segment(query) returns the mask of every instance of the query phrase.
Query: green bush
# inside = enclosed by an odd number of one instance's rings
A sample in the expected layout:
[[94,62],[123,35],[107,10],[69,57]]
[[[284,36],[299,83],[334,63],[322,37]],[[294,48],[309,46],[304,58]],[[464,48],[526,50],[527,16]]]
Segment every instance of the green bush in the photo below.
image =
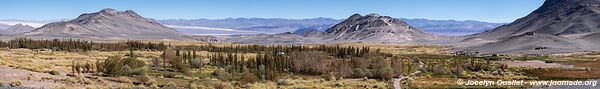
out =
[[56,70],[53,70],[49,72],[49,74],[54,75],[60,75],[60,72]]
[[222,80],[231,80],[232,75],[231,74],[227,72],[222,69],[215,69],[212,74],[214,76]]
[[392,79],[392,78],[394,75],[393,69],[389,67],[385,67],[381,73],[381,78],[384,80],[388,80]]
[[204,66],[204,62],[200,59],[194,59],[190,60],[190,66],[194,68],[200,68]]
[[145,64],[143,61],[139,60],[138,61],[136,57],[123,58],[116,56],[112,56],[114,57],[110,57],[102,62],[97,62],[97,70],[102,73],[114,76],[131,75],[140,75],[145,73],[146,68],[145,67],[144,68]]
[[186,74],[184,75],[188,75],[188,76],[192,74],[191,71],[190,67],[182,62],[173,62],[173,66],[180,72]]
[[247,72],[243,74],[240,79],[237,80],[241,82],[239,83],[242,84],[253,83],[260,80],[256,75],[252,73]]
[[178,73],[170,72],[164,72],[163,75],[165,78],[175,78],[177,74]]

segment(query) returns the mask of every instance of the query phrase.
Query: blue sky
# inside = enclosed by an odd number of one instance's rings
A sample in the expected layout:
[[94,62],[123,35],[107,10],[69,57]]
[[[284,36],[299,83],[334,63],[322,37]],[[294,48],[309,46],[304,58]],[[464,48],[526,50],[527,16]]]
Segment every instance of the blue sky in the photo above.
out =
[[540,6],[544,0],[0,0],[0,19],[44,20],[71,19],[76,17],[83,13],[95,12],[105,8],[113,8],[119,10],[133,10],[145,17],[159,19],[196,19],[201,18],[214,19],[218,19],[231,17],[236,18],[242,17],[249,18],[253,17],[264,18],[279,18],[300,19],[321,17],[339,19],[344,19],[354,13],[366,14],[373,13],[377,13],[398,18],[419,18],[443,20],[472,20],[492,22],[511,22],[526,15]]

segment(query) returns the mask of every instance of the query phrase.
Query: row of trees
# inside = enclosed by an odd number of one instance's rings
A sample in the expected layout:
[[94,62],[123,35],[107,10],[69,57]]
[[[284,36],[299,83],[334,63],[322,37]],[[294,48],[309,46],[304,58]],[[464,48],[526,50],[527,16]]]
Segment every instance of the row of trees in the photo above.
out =
[[156,43],[135,41],[131,41],[111,43],[106,42],[104,43],[81,40],[74,40],[70,39],[66,40],[61,40],[57,39],[51,40],[35,40],[24,38],[17,38],[5,42],[0,40],[0,47],[17,48],[40,49],[51,49],[57,51],[89,51],[93,50],[102,51],[114,51],[137,50],[146,50],[163,51],[169,47],[177,48],[178,50],[197,51],[221,52],[230,53],[245,53],[278,52],[282,52],[289,53],[293,51],[323,51],[340,58],[355,57],[359,57],[364,55],[370,52],[374,52],[379,53],[379,49],[375,50],[372,50],[368,47],[354,47],[352,46],[342,47],[338,45],[334,46],[328,46],[322,45],[313,47],[309,46],[295,45],[288,46],[276,45],[248,45],[226,46],[216,46],[211,44],[207,45],[201,45],[175,46],[167,45],[163,43]]
[[69,40],[61,40],[57,39],[51,40],[35,40],[24,38],[17,38],[5,42],[0,40],[0,47],[5,48],[17,48],[40,49],[49,49],[57,51],[71,51],[69,52],[78,51],[89,51],[93,50],[104,51],[114,51],[137,50],[164,50],[169,46],[162,43],[154,43],[148,42],[146,43],[138,41],[131,41],[112,43],[98,43],[90,41],[67,39]]
[[[248,57],[237,53],[225,52],[217,52],[208,56],[211,65],[227,68],[233,72],[241,72],[250,71],[259,76],[267,76],[274,71],[279,73],[284,72],[300,74],[319,75],[326,75],[332,73],[336,73],[335,77],[347,77],[360,78],[364,77],[375,78],[388,79],[395,75],[389,63],[384,60],[391,55],[375,51],[369,51],[368,47],[359,48],[351,47],[327,46],[308,47],[282,46],[273,48],[269,51],[258,51],[254,57]],[[265,47],[265,49],[269,49],[269,47]]]

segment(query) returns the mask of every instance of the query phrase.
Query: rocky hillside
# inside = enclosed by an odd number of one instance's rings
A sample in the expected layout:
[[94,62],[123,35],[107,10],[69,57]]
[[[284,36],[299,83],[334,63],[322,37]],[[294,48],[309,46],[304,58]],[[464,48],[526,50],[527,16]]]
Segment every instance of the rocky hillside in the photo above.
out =
[[517,52],[537,54],[548,54],[565,52],[584,51],[591,51],[598,50],[600,40],[596,38],[600,31],[600,4],[600,0],[546,0],[542,6],[525,17],[519,19],[512,23],[493,30],[469,36],[468,39],[462,42],[473,42],[473,40],[478,40],[491,42],[480,46],[470,47],[466,50],[472,53],[510,53]]
[[546,34],[551,34],[561,36],[565,36],[579,34],[583,34],[596,33],[600,32],[600,27],[597,25],[600,24],[600,1],[596,0],[547,0],[542,6],[525,17],[519,19],[512,23],[505,26],[502,26],[494,30],[489,31],[474,35],[472,36],[487,39],[496,39],[500,38],[520,35],[528,32],[532,32]]
[[103,40],[125,40],[129,39],[136,40],[205,40],[203,39],[197,39],[191,36],[183,34],[174,29],[166,27],[150,19],[147,19],[139,15],[131,10],[121,11],[117,11],[113,9],[104,9],[98,12],[82,14],[75,19],[67,21],[62,21],[50,23],[43,26],[32,31],[33,32],[24,33],[23,36],[31,38],[44,39],[56,39],[54,38],[63,39],[80,39]]
[[354,14],[347,19],[336,25],[328,29],[324,34],[324,38],[325,40],[341,42],[363,42],[386,43],[417,43],[430,41],[434,40],[438,38],[438,36],[432,34],[426,33],[411,26],[405,22],[400,19],[396,19],[388,16],[381,16],[377,14],[371,14],[364,16],[359,15],[361,14]]

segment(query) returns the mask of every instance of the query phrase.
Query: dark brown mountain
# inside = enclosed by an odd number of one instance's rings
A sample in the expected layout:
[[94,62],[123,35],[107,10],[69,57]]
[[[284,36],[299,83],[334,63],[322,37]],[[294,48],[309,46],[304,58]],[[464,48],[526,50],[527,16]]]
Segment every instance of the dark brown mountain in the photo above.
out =
[[400,19],[396,19],[388,16],[382,16],[375,14],[371,14],[364,16],[359,15],[361,14],[354,14],[347,19],[338,24],[328,29],[324,34],[324,38],[325,40],[341,42],[359,42],[392,43],[403,43],[424,42],[434,40],[438,36],[426,33],[413,27],[409,25],[405,22]]
[[469,47],[464,51],[472,53],[493,54],[498,53],[531,54],[549,54],[582,51],[598,51],[600,48],[600,39],[598,39],[600,32],[600,0],[546,0],[542,6],[525,17],[521,18],[510,24],[502,26],[493,30],[469,36],[462,42],[473,42],[478,41],[485,43],[478,46]]
[[600,0],[546,0],[542,6],[525,17],[519,19],[512,23],[498,28],[494,30],[489,31],[474,35],[471,37],[475,37],[492,40],[504,37],[516,36],[530,32],[545,34],[550,34],[554,35],[563,36],[587,34],[596,33],[600,32]]

